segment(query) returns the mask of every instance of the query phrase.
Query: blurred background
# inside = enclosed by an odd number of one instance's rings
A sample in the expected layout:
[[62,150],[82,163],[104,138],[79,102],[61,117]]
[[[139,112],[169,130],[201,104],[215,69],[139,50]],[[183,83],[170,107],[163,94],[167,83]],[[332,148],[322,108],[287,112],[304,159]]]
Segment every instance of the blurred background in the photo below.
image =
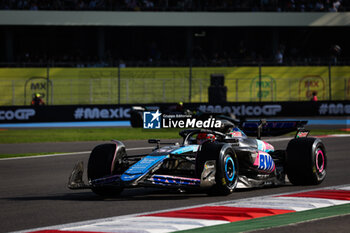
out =
[[315,0],[311,1],[278,0],[207,0],[59,0],[55,1],[41,0],[2,0],[0,4],[0,106],[11,106],[30,105],[34,94],[39,93],[47,105],[126,104],[169,103],[183,102],[202,103],[208,102],[208,91],[211,74],[223,74],[225,78],[224,84],[227,88],[227,102],[309,101],[315,93],[320,101],[350,100],[350,29],[350,1]]

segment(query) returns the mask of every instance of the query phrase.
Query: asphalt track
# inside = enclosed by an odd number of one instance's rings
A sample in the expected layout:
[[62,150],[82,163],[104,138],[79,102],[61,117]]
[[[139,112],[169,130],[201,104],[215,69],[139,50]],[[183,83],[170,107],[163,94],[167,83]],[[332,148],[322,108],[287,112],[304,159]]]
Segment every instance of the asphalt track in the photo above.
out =
[[[239,190],[229,196],[221,197],[214,197],[199,193],[181,193],[166,190],[138,188],[124,191],[120,197],[105,199],[100,198],[88,190],[73,191],[66,188],[69,174],[75,163],[81,159],[87,163],[88,153],[78,154],[74,153],[69,155],[33,158],[9,160],[0,160],[0,232],[5,232],[21,230],[93,219],[174,208],[249,197],[297,191],[313,188],[309,186],[293,186],[289,185],[272,188],[245,190]],[[350,162],[349,153],[350,138],[323,138],[328,154],[328,175],[326,179],[319,187],[325,187],[350,183]],[[0,151],[11,150],[11,148],[25,148],[24,152],[45,151],[56,151],[61,148],[61,152],[78,151],[89,152],[98,142],[90,143],[56,143],[13,145],[0,145]],[[136,141],[125,142],[128,148],[150,147],[147,143]],[[287,140],[272,143],[276,149],[286,148]],[[140,149],[128,151],[129,154],[146,153],[151,150]],[[315,220],[315,224],[307,223],[311,233],[320,225]],[[338,217],[328,220],[319,220],[333,223],[349,217]],[[324,230],[330,232],[335,224],[324,224]],[[342,222],[343,229],[350,230],[350,221]],[[283,232],[291,232],[296,230],[285,227]]]

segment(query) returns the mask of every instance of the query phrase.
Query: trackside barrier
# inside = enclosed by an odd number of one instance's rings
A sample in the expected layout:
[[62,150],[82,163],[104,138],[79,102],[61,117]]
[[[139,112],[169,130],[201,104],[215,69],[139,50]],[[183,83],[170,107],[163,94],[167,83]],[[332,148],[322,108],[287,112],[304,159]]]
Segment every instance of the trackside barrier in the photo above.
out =
[[[320,101],[316,102],[306,101],[300,102],[257,102],[227,103],[220,105],[213,105],[206,103],[185,103],[183,108],[195,111],[223,113],[233,113],[236,117],[257,118],[307,116],[350,116],[350,101]],[[119,105],[70,105],[33,107],[27,106],[6,106],[0,107],[0,123],[16,123],[39,122],[75,122],[86,121],[110,121],[129,120],[132,105],[124,104]],[[176,103],[158,104],[150,104],[142,106],[156,106],[160,108],[160,111],[166,110],[170,107],[176,105]]]
[[203,103],[208,102],[208,90],[211,74],[224,74],[227,88],[227,102],[270,102],[293,101],[309,101],[313,92],[317,93],[318,99],[323,101],[338,100],[350,100],[350,66],[311,66],[287,67],[257,66],[255,67],[196,67],[190,68],[186,67],[154,68],[0,68],[0,106],[18,106],[29,105],[33,93],[41,93],[47,105],[69,105],[134,104],[186,102]]

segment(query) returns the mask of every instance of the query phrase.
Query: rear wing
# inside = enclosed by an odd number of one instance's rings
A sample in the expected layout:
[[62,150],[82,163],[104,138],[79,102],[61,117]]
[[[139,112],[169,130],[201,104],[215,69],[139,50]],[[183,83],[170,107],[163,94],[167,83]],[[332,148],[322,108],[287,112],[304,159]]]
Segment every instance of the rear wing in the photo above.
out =
[[[304,126],[307,124],[307,121],[266,121],[266,125],[265,123],[261,129],[260,136],[280,136],[288,133],[297,131],[300,132],[305,132]],[[261,121],[246,121],[241,123],[241,128],[245,133],[246,135],[251,136],[257,136],[258,134],[258,128],[260,124],[261,126]]]
[[303,128],[299,128],[296,133],[295,138],[300,138],[307,137],[309,135],[310,131],[311,130],[307,130]]

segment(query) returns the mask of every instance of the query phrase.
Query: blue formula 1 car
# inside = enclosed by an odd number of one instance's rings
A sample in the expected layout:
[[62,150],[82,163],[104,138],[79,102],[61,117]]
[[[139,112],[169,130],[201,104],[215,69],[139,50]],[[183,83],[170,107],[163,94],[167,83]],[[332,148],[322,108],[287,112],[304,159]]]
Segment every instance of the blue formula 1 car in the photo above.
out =
[[[282,133],[296,129],[297,133],[294,139],[290,140],[286,150],[277,150],[270,144],[260,140],[260,136],[273,131],[273,135],[277,135],[276,130],[270,129],[282,122],[261,122],[255,126],[258,138],[250,138],[239,128],[227,120],[221,120],[221,129],[188,129],[180,131],[180,135],[183,139],[182,144],[176,143],[162,143],[158,140],[150,139],[148,143],[156,143],[153,152],[144,155],[128,156],[124,144],[119,141],[112,141],[113,143],[98,145],[93,149],[89,158],[87,175],[88,179],[88,184],[83,183],[83,162],[77,163],[70,176],[68,185],[69,189],[81,189],[88,188],[97,194],[105,196],[118,195],[124,188],[141,187],[152,187],[173,188],[182,190],[191,189],[200,189],[210,194],[217,195],[227,195],[231,193],[238,187],[260,187],[268,185],[285,185],[287,175],[289,182],[295,185],[313,185],[320,184],[326,177],[327,160],[325,147],[320,139],[308,137],[308,131],[303,128],[303,122],[289,122],[284,122],[290,129],[283,128]],[[251,123],[245,126],[251,134],[253,127]]]

